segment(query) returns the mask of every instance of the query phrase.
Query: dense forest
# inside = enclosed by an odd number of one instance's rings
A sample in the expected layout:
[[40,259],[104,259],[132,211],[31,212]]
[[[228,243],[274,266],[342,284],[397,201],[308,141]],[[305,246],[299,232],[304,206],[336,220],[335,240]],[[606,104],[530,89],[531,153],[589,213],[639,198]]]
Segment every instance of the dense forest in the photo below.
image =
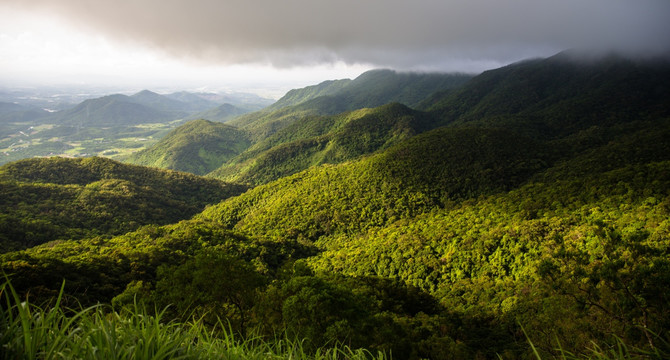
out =
[[[75,309],[105,303],[97,317],[161,319],[164,326],[199,330],[197,337],[178,340],[189,344],[184,356],[198,358],[213,338],[275,343],[296,341],[307,357],[319,358],[329,348],[343,349],[332,358],[460,359],[575,358],[670,358],[670,63],[658,60],[629,60],[613,55],[585,62],[569,51],[547,59],[524,61],[475,76],[414,75],[377,71],[350,81],[333,81],[294,91],[268,109],[245,115],[225,125],[199,120],[183,125],[141,156],[164,159],[152,165],[168,167],[166,153],[200,176],[121,163],[100,158],[23,160],[0,167],[3,207],[0,224],[0,264],[9,281],[4,287],[2,326],[11,330],[12,314],[25,314],[22,306],[11,306],[12,296],[38,304]],[[20,353],[28,335],[0,336],[8,355]],[[299,357],[284,352],[276,358]]]

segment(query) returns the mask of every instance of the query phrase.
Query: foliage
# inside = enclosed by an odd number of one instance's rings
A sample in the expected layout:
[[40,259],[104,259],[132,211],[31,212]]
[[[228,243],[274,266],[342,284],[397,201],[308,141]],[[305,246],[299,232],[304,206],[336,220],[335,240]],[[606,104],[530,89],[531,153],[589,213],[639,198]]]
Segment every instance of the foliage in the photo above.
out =
[[230,124],[250,132],[252,141],[259,141],[298,120],[315,115],[332,115],[364,108],[372,108],[396,102],[408,106],[412,106],[434,92],[440,90],[459,87],[469,80],[472,76],[461,74],[417,73],[400,73],[389,70],[372,70],[362,74],[354,80],[342,80],[327,82],[314,86],[296,90],[288,93],[274,105],[263,111],[244,115],[230,122]]
[[247,188],[243,186],[229,184],[188,174],[128,165],[101,158],[72,159],[51,158],[24,160],[4,165],[0,170],[0,191],[3,201],[3,207],[0,213],[0,244],[3,250],[28,247],[54,240],[78,239],[100,235],[116,235],[131,231],[147,224],[167,224],[192,216],[208,205],[241,193]]
[[339,163],[388,148],[430,128],[431,118],[399,104],[395,103],[372,109],[363,109],[334,116],[306,117],[297,121],[264,140],[252,146],[247,150],[209,175],[229,181],[257,184],[266,183],[296,173],[309,167],[326,163]]
[[346,346],[332,346],[313,354],[305,351],[301,342],[287,338],[268,341],[256,338],[239,339],[220,321],[214,329],[205,326],[197,318],[185,323],[165,320],[163,311],[153,315],[137,304],[129,309],[114,312],[103,306],[96,306],[80,309],[66,309],[60,303],[60,296],[54,305],[42,307],[28,301],[22,301],[7,281],[0,290],[0,294],[4,295],[4,305],[0,307],[0,324],[3,330],[0,334],[1,359],[59,359],[66,358],[89,359],[189,359],[215,358],[238,359],[312,359],[316,360],[345,359],[386,359],[383,353],[373,354],[367,351],[352,349]]
[[204,120],[193,120],[175,129],[150,148],[136,153],[126,160],[129,163],[188,172],[199,175],[203,175],[219,167],[228,160],[234,157],[246,149],[250,144],[245,133],[231,126]]
[[237,106],[227,103],[223,104],[215,107],[198,113],[190,116],[189,119],[195,120],[200,119],[204,119],[217,122],[226,122],[231,120],[241,115],[249,112],[253,110],[258,110],[261,106],[257,107],[253,106],[250,108],[241,106]]

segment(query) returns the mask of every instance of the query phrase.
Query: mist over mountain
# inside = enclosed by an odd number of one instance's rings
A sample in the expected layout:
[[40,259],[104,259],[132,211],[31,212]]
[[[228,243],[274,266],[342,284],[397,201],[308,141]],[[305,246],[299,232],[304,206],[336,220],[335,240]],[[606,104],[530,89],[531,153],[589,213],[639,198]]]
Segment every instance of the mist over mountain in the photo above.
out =
[[332,115],[361,108],[382,106],[391,102],[396,102],[410,106],[436,91],[455,88],[461,85],[471,78],[471,75],[461,74],[426,73],[403,73],[390,70],[373,70],[362,74],[354,80],[329,81],[317,85],[291,91],[265,110],[242,116],[235,120],[230,124],[250,131],[254,140],[269,136],[278,130],[305,116],[322,115]]
[[220,122],[227,122],[234,119],[239,116],[250,112],[259,110],[263,108],[261,105],[243,105],[237,106],[227,103],[223,104],[189,116],[188,119],[205,119]]

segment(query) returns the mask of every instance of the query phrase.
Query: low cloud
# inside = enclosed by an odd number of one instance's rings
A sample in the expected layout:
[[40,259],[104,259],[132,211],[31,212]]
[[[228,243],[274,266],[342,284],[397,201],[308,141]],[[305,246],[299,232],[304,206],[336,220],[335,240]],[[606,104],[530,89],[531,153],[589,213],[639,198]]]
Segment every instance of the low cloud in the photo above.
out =
[[170,55],[204,62],[222,64],[261,63],[281,67],[301,66],[341,61],[351,64],[362,63],[405,69],[456,70],[445,68],[470,64],[501,64],[533,56],[544,56],[566,48],[611,49],[636,53],[662,53],[670,51],[670,1],[664,0],[487,0],[463,1],[428,0],[281,0],[126,0],[104,1],[74,0],[0,0],[3,4],[30,11],[43,12],[64,18],[81,27],[82,31],[98,32],[121,41],[131,41],[162,50]]

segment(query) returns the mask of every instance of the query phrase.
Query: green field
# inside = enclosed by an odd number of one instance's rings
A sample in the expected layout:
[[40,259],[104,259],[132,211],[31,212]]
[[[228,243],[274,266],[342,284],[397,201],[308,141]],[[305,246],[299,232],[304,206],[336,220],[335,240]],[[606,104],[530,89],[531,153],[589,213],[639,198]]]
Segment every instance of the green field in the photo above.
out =
[[99,156],[117,159],[125,158],[131,154],[151,146],[182,122],[181,119],[166,123],[151,123],[132,126],[97,128],[76,128],[51,124],[32,125],[20,123],[13,124],[0,135],[0,164],[27,158],[45,156],[57,156],[76,157]]

